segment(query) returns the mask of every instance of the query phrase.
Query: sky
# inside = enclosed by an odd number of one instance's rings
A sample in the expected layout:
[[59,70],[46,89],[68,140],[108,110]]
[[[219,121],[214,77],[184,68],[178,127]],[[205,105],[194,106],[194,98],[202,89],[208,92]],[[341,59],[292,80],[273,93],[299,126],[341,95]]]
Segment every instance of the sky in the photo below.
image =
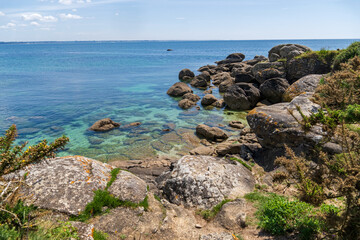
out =
[[96,40],[246,40],[269,39],[360,39],[360,0],[205,0],[43,0],[0,0],[0,41],[53,41]]

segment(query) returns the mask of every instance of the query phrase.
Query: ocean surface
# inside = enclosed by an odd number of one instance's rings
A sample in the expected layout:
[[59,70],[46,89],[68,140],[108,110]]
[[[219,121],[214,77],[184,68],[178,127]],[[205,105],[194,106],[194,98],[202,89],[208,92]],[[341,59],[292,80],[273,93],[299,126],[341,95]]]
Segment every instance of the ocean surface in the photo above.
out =
[[[19,132],[17,144],[28,140],[30,144],[34,144],[45,138],[51,141],[65,134],[70,138],[70,144],[58,155],[81,155],[104,161],[132,159],[141,159],[158,155],[183,155],[192,148],[193,133],[197,124],[204,123],[214,126],[222,124],[224,129],[229,121],[237,119],[245,119],[246,113],[215,109],[183,110],[177,106],[177,99],[169,97],[166,93],[167,89],[178,80],[178,72],[185,67],[195,71],[202,66],[225,58],[232,52],[243,52],[246,56],[246,60],[251,59],[256,55],[266,55],[273,46],[284,43],[294,43],[306,45],[315,50],[344,48],[356,40],[266,40],[262,41],[120,41],[90,42],[40,42],[18,43],[0,43],[0,132],[2,136],[11,124],[16,124]],[[121,128],[105,133],[95,133],[87,130],[95,121],[108,117],[122,124]],[[133,127],[124,126],[133,122],[141,122],[141,126]],[[202,90],[193,89],[196,94],[203,96]],[[219,97],[219,93],[214,88],[214,95]],[[175,129],[166,133],[162,129]]]

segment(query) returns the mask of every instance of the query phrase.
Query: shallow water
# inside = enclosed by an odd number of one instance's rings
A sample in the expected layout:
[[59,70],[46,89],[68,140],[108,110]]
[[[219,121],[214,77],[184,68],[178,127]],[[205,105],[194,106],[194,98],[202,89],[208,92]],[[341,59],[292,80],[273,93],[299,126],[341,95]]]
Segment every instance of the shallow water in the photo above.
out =
[[[51,140],[64,134],[70,138],[70,142],[60,155],[82,155],[104,161],[119,159],[139,159],[164,154],[183,154],[193,147],[186,134],[192,135],[197,124],[204,123],[211,125],[226,124],[231,120],[238,119],[244,120],[245,114],[215,109],[181,110],[177,105],[177,100],[166,95],[167,89],[177,81],[178,72],[185,67],[194,71],[204,65],[223,59],[230,53],[241,52],[245,54],[247,59],[251,59],[256,55],[267,55],[269,48],[282,43],[299,43],[310,47],[314,50],[345,48],[355,40],[276,40],[272,41],[131,41],[109,42],[53,42],[31,43],[0,43],[0,132],[2,133],[12,124],[16,124],[19,131],[18,142],[29,141],[32,145],[45,138]],[[95,133],[87,130],[94,122],[105,117],[109,117],[122,124],[121,128],[105,133]],[[137,127],[127,128],[122,126],[138,121],[143,124]],[[174,127],[175,131],[165,132],[161,130]],[[204,95],[201,90],[194,89],[195,94]],[[214,88],[214,95],[219,97],[219,93]],[[167,52],[169,48],[175,50]]]

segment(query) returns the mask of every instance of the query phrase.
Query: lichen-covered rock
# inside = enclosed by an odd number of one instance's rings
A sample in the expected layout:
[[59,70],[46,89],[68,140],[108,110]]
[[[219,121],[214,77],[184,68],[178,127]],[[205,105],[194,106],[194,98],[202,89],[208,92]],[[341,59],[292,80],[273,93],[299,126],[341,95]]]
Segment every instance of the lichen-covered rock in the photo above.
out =
[[181,98],[186,99],[187,99],[192,101],[196,103],[196,102],[200,100],[200,97],[197,95],[192,93],[188,93],[182,96],[184,97]]
[[235,83],[237,84],[231,86],[225,93],[224,96],[224,100],[226,104],[230,109],[235,110],[247,110],[253,108],[257,104],[260,99],[260,92],[254,85],[247,83]]
[[109,118],[105,118],[97,121],[90,127],[90,130],[95,131],[107,131],[111,130],[120,126],[122,124],[113,121]]
[[194,78],[195,76],[195,74],[189,69],[182,69],[179,73],[179,78],[180,80],[184,80],[184,77]]
[[146,196],[147,192],[147,186],[145,182],[143,180],[131,173],[126,171],[120,171],[118,174],[116,179],[108,189],[108,190],[112,195],[121,200],[125,201],[129,201],[137,203],[143,201]]
[[210,94],[207,94],[202,98],[201,103],[203,106],[207,106],[212,104],[216,102],[218,100],[214,95]]
[[294,146],[298,146],[302,144],[306,144],[314,146],[316,144],[323,138],[322,135],[321,127],[317,126],[313,127],[309,132],[305,133],[296,119],[291,115],[289,111],[292,111],[293,115],[299,120],[303,119],[296,109],[296,106],[300,106],[303,113],[307,116],[318,111],[320,106],[310,101],[307,96],[304,94],[294,98],[290,103],[280,103],[269,106],[258,107],[249,112],[247,116],[247,120],[252,130],[256,135],[262,146],[271,147],[281,147],[285,144],[291,147]]
[[188,99],[183,99],[179,101],[178,106],[183,109],[188,109],[196,105],[196,103]]
[[224,131],[219,128],[215,127],[211,127],[204,124],[199,124],[196,128],[196,134],[200,135],[204,137],[208,140],[215,141],[223,141],[227,139],[228,137],[228,136]]
[[189,86],[185,83],[181,82],[178,82],[174,84],[168,89],[167,94],[174,97],[179,97],[185,95],[187,93],[191,93],[193,92]]
[[285,78],[286,74],[284,63],[280,62],[258,62],[252,69],[252,73],[255,78],[260,84],[267,80],[268,79],[278,77]]
[[272,103],[277,103],[282,101],[282,98],[284,93],[289,86],[290,86],[287,80],[283,78],[273,78],[267,80],[262,84],[260,86],[260,90],[262,95],[268,100]]
[[226,198],[236,198],[254,190],[255,181],[250,171],[240,164],[238,165],[233,164],[223,159],[220,159],[208,156],[183,156],[177,163],[173,170],[165,178],[161,187],[165,196],[172,202],[178,204],[182,203],[186,206],[204,208],[208,209],[219,203]]
[[318,85],[323,75],[319,74],[312,74],[301,78],[295,82],[289,87],[286,90],[283,96],[283,101],[289,102],[294,98],[299,95],[305,93],[313,93]]
[[245,60],[245,55],[241,53],[233,53],[229,55],[228,55],[225,60],[223,60],[216,62],[218,65],[232,63],[238,62],[242,62],[243,60],[244,58]]
[[268,55],[271,62],[274,62],[280,59],[290,59],[303,53],[311,50],[310,48],[302,45],[296,44],[282,44],[274,47],[269,51]]

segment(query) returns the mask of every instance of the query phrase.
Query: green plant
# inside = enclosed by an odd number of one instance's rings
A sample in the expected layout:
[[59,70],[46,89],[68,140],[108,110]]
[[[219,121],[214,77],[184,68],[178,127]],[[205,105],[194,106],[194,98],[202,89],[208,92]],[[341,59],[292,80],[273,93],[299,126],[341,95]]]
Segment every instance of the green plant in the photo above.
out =
[[121,234],[120,237],[122,239],[126,239],[128,237],[124,234]]
[[341,65],[341,63],[345,63],[350,59],[356,56],[360,56],[360,42],[355,42],[353,43],[345,49],[341,50],[334,60],[334,69],[340,69]]
[[107,240],[108,238],[108,234],[101,231],[95,230],[94,229],[93,236],[94,240]]
[[47,228],[40,227],[37,231],[31,231],[28,237],[29,240],[53,240],[74,239],[80,239],[77,232],[76,228],[72,226],[70,222],[60,222],[59,226]]
[[13,146],[15,140],[17,135],[17,130],[15,125],[13,125],[6,131],[5,136],[0,137],[0,176],[16,170],[21,168],[31,163],[37,162],[45,158],[54,157],[56,151],[63,148],[69,140],[68,138],[64,136],[57,139],[52,143],[48,145],[46,140],[44,140],[38,144],[34,146],[30,146],[27,150],[24,150],[27,144],[27,143],[17,146]]
[[120,168],[116,168],[114,169],[110,172],[111,176],[111,178],[109,182],[107,184],[105,190],[109,190],[108,189],[116,179],[118,174],[121,170]]
[[309,51],[304,53],[300,55],[295,57],[296,59],[307,58],[315,58],[320,60],[325,64],[332,65],[333,62],[336,57],[339,53],[338,51],[332,50],[327,50],[323,48],[319,51]]
[[214,218],[221,209],[223,205],[227,203],[233,201],[229,199],[225,199],[211,209],[209,210],[201,210],[197,212],[200,215],[206,220],[209,221]]
[[21,239],[21,235],[19,231],[14,227],[10,227],[9,225],[5,224],[0,224],[0,239],[3,240],[7,240],[9,239],[14,240]]
[[249,170],[252,171],[252,167],[255,165],[252,163],[249,164],[244,161],[241,159],[233,157],[231,157],[230,160],[239,162],[241,164]]

